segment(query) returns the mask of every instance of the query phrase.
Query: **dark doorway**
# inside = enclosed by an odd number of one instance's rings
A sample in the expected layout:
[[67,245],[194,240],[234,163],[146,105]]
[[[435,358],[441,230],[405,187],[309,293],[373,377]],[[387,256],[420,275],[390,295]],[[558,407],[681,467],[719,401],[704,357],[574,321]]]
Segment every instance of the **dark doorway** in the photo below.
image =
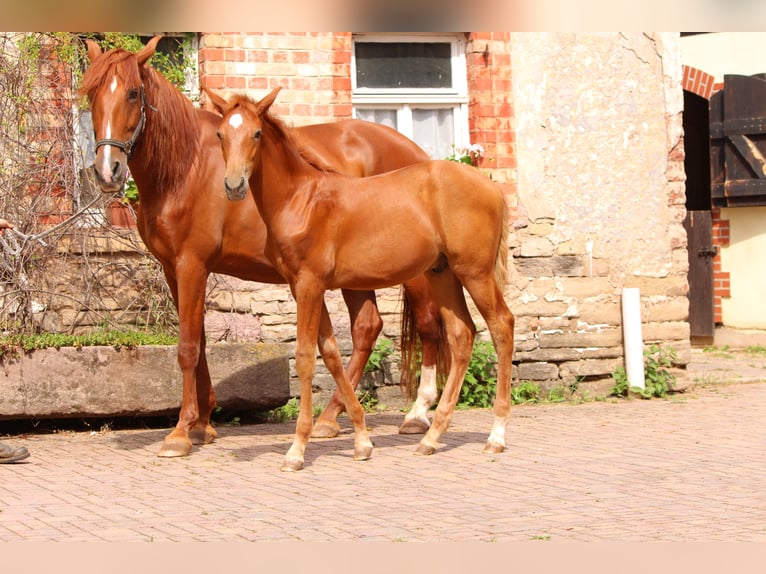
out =
[[712,243],[712,234],[709,107],[708,100],[691,92],[684,91],[684,100],[683,123],[684,132],[686,187],[686,201],[687,215],[683,225],[687,231],[689,267],[688,275],[689,291],[689,319],[691,340],[693,344],[701,345],[712,344],[714,336],[714,280],[713,259],[716,253]]

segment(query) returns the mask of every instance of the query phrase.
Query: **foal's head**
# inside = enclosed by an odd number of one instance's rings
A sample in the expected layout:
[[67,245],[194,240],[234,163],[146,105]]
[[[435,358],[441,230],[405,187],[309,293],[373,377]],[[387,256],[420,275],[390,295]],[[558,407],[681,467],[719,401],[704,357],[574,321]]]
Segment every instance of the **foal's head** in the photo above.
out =
[[224,184],[228,200],[242,200],[250,187],[248,181],[254,165],[259,161],[259,155],[264,117],[275,99],[280,88],[276,88],[260,101],[255,101],[243,95],[238,95],[228,101],[210,89],[205,90],[210,100],[223,117],[217,133],[222,146],[223,155],[226,165]]
[[141,69],[153,54],[160,37],[155,35],[138,53],[134,53],[118,48],[103,53],[100,47],[93,40],[86,40],[90,65],[84,76],[80,91],[88,96],[96,141],[96,158],[94,168],[98,184],[104,192],[115,192],[121,190],[127,175],[127,162],[141,135],[146,118],[145,113],[146,100],[144,96]]

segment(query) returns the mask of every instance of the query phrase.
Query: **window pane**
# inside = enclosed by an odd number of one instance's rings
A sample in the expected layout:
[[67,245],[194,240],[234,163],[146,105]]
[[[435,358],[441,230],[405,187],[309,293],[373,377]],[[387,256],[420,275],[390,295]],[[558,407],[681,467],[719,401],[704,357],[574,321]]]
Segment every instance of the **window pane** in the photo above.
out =
[[443,159],[451,155],[454,142],[453,110],[451,108],[445,109],[412,109],[413,140],[419,145],[434,159]]
[[356,117],[359,119],[377,123],[385,125],[394,129],[398,129],[397,124],[397,114],[396,110],[386,109],[356,109]]
[[357,87],[366,88],[452,88],[451,65],[451,43],[400,42],[396,43],[355,42]]

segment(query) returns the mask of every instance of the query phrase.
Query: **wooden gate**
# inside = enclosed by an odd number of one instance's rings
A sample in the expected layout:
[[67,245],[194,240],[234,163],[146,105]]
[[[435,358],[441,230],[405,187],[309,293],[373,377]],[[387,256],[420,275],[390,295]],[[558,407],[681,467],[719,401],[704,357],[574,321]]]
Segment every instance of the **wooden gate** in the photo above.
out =
[[710,100],[711,176],[712,204],[717,207],[759,206],[766,205],[766,82],[764,73],[752,76],[724,75],[724,89],[713,95]]

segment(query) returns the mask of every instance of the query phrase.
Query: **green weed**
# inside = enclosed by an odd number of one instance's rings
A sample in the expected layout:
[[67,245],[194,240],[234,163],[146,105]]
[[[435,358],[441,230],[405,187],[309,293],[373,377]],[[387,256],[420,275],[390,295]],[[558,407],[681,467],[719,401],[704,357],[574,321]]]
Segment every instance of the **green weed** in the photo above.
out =
[[458,401],[458,406],[462,408],[486,408],[491,407],[494,399],[496,383],[496,369],[497,357],[492,343],[488,341],[480,341],[475,342]]
[[648,399],[654,397],[664,397],[669,390],[670,386],[675,380],[675,376],[668,370],[677,359],[676,351],[671,347],[663,348],[656,344],[651,344],[644,352],[644,365],[645,385],[643,389],[639,387],[630,387],[625,367],[619,365],[613,374],[615,384],[612,389],[612,396],[627,396],[629,391],[637,393],[643,398]]
[[394,343],[388,339],[380,339],[375,345],[365,366],[364,371],[366,373],[372,372],[378,370],[383,370],[385,360],[394,354]]

